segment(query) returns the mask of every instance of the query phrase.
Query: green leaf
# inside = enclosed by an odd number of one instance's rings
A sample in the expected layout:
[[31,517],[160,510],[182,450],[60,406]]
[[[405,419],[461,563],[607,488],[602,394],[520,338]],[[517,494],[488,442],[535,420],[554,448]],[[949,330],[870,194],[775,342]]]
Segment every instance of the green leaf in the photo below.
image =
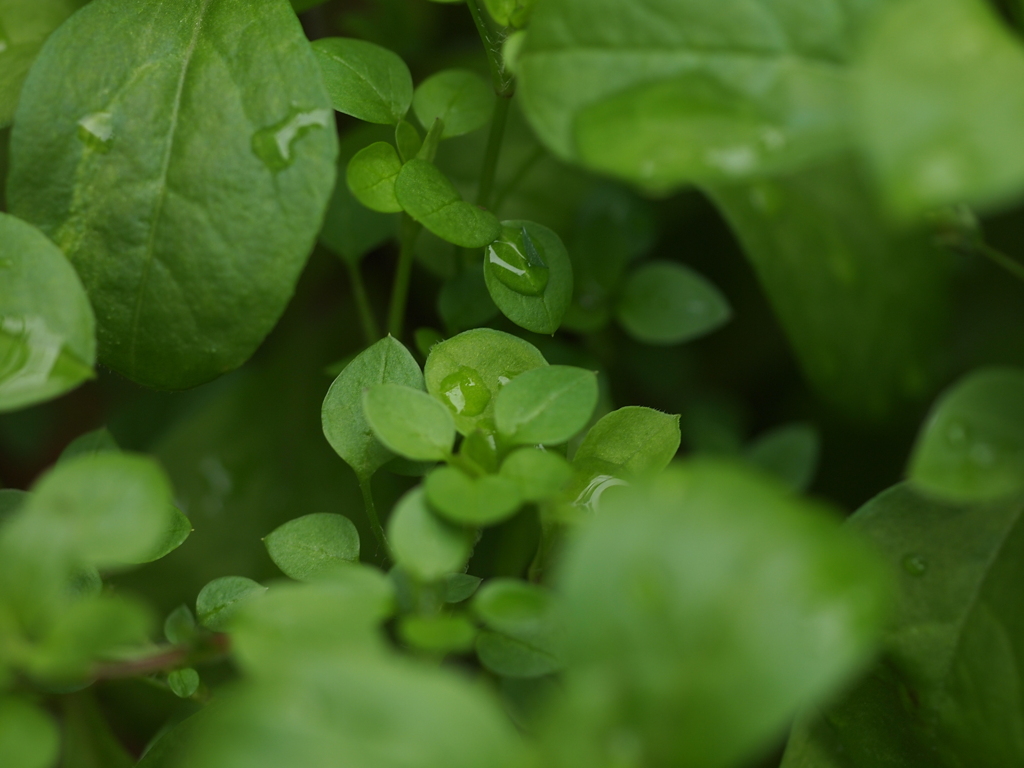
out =
[[353,565],[331,577],[305,584],[288,583],[276,585],[265,594],[241,607],[231,624],[233,648],[240,662],[250,674],[264,676],[282,670],[286,672],[297,661],[314,655],[327,656],[358,651],[377,652],[381,642],[378,626],[394,612],[394,594],[390,581],[378,570],[367,566]]
[[399,636],[407,643],[415,648],[429,653],[442,654],[467,651],[472,648],[476,635],[476,629],[470,621],[462,616],[414,616],[404,617],[399,625]]
[[58,464],[83,455],[90,455],[99,453],[120,452],[120,448],[112,434],[105,427],[83,434],[73,440],[67,445],[58,458]]
[[93,376],[96,349],[93,312],[78,276],[58,248],[31,225],[0,212],[0,412],[22,408],[61,395]]
[[644,343],[667,345],[682,343],[708,334],[725,324],[731,318],[731,308],[717,288],[705,278],[681,264],[655,261],[644,265],[630,274],[626,281],[622,295],[616,306],[616,316],[619,322],[632,337]]
[[522,28],[528,20],[537,0],[485,0],[486,7],[491,16],[501,25]]
[[555,765],[614,765],[617,743],[603,737],[612,732],[630,733],[629,750],[652,765],[697,765],[715,768],[736,765],[770,747],[799,709],[831,695],[867,662],[887,616],[889,586],[886,572],[870,550],[848,531],[841,530],[832,511],[799,499],[777,484],[732,464],[695,460],[665,472],[651,485],[616,489],[602,504],[601,513],[580,530],[564,555],[559,582],[565,621],[566,696],[547,728]]
[[572,266],[565,247],[556,233],[541,225],[525,221],[504,221],[499,238],[486,248],[484,273],[488,290],[495,303],[504,315],[521,327],[537,333],[553,334],[558,328],[571,301],[573,290]]
[[472,539],[466,530],[447,523],[432,514],[427,506],[424,491],[419,487],[404,495],[394,509],[387,525],[389,543],[396,563],[418,578],[427,581],[433,581],[463,569],[471,552]]
[[544,588],[513,579],[491,579],[479,590],[472,603],[473,612],[492,631],[479,634],[476,647],[481,661],[487,668],[500,675],[521,678],[536,677],[558,671],[562,665],[555,648],[558,636],[551,595]]
[[844,3],[750,3],[745,0],[725,0],[710,5],[702,0],[640,0],[624,5],[618,0],[554,0],[538,4],[516,66],[522,107],[544,144],[563,159],[578,159],[591,168],[661,188],[688,181],[748,178],[799,166],[845,145],[849,82],[844,65],[848,50],[851,12]]
[[454,420],[450,412],[437,400],[421,390],[398,384],[380,384],[365,392],[363,397],[364,415],[378,440],[390,450],[404,457],[419,461],[430,461],[441,460],[450,455],[455,438]]
[[399,56],[388,49],[367,41],[349,38],[333,37],[317,39],[312,45],[324,77],[324,81],[335,110],[368,122],[382,124],[399,124],[411,105],[413,95],[412,77],[405,63]]
[[183,604],[172,611],[164,621],[164,634],[169,643],[182,644],[191,642],[196,633],[196,620],[189,607]]
[[644,407],[628,406],[606,414],[588,431],[573,458],[573,464],[581,466],[589,462],[598,462],[613,467],[627,477],[653,476],[663,470],[672,460],[678,451],[681,439],[679,425],[680,417]]
[[346,173],[349,162],[356,153],[374,142],[387,137],[389,131],[377,125],[366,124],[358,126],[344,136],[339,146],[338,167],[340,171],[319,236],[320,242],[350,266],[358,264],[363,257],[387,241],[397,237],[398,225],[397,216],[370,211],[354,196],[348,186]]
[[141,646],[148,641],[154,622],[148,606],[134,600],[107,594],[97,594],[69,602],[50,626],[29,661],[30,674],[39,679],[63,684],[83,682],[97,660],[110,659],[130,646]]
[[171,489],[166,475],[155,461],[147,457],[123,453],[103,453],[82,456],[60,464],[46,474],[35,486],[24,513],[37,519],[47,529],[57,545],[66,547],[90,564],[100,567],[120,566],[149,561],[166,537],[171,495]]
[[783,179],[765,180],[749,186],[711,189],[711,196],[734,229],[765,290],[806,375],[821,396],[853,417],[880,420],[908,402],[921,399],[931,390],[945,338],[949,260],[924,231],[894,229],[879,210],[853,162],[846,160]]
[[478,428],[488,428],[493,431],[494,400],[505,385],[524,372],[547,365],[543,356],[533,345],[515,336],[487,328],[479,328],[462,333],[434,346],[427,359],[424,370],[427,391],[447,405],[454,415],[457,429],[465,435]]
[[[828,719],[827,741],[814,718],[797,730],[788,750],[794,754],[787,768],[798,766],[801,753],[814,752],[822,759],[807,766],[867,766],[970,765],[985,768],[1018,764],[1024,757],[1024,750],[1015,735],[1022,713],[1014,698],[1022,680],[1016,650],[1024,640],[1024,630],[1019,617],[1017,585],[1024,576],[1022,505],[1020,498],[987,504],[953,505],[924,497],[907,484],[900,484],[872,499],[851,518],[851,526],[868,537],[898,576],[897,611],[886,635],[886,657],[871,678],[823,713]],[[841,763],[848,753],[859,762]]]
[[490,526],[506,520],[517,512],[523,501],[516,483],[503,477],[492,475],[474,478],[453,467],[446,466],[436,469],[428,475],[424,486],[427,499],[432,509],[451,522],[471,526]]
[[342,515],[326,513],[314,513],[297,518],[282,525],[266,536],[264,542],[271,559],[288,576],[299,581],[309,581],[334,574],[337,570],[358,562],[360,545],[358,532],[350,520]]
[[458,603],[467,599],[473,595],[481,583],[481,579],[471,575],[463,573],[450,573],[445,576],[445,602],[450,603]]
[[761,435],[745,448],[745,457],[753,464],[775,476],[789,487],[798,492],[806,491],[813,480],[817,468],[820,449],[820,439],[817,431],[811,424],[795,423],[776,428]]
[[500,475],[515,483],[524,501],[537,502],[557,495],[572,479],[572,469],[564,457],[553,451],[527,447],[518,449],[509,455],[503,462],[500,469]]
[[199,687],[200,681],[199,675],[194,668],[184,668],[179,670],[175,670],[169,673],[167,677],[168,686],[174,694],[180,698],[189,698],[195,694]]
[[398,658],[382,658],[338,655],[328,659],[316,658],[295,665],[287,677],[245,685],[213,711],[194,745],[189,768],[277,768],[296,765],[305,768],[334,768],[342,758],[349,765],[379,768],[516,768],[530,763],[523,741],[487,690],[447,671]]
[[416,157],[423,145],[423,139],[418,131],[413,125],[403,119],[396,125],[395,134],[395,142],[402,160],[406,162]]
[[396,180],[402,168],[402,162],[393,146],[386,142],[375,142],[354,155],[347,166],[346,181],[349,190],[366,207],[381,213],[393,213],[402,211],[402,206],[396,198]]
[[859,73],[859,125],[870,160],[892,209],[902,216],[912,217],[935,207],[959,202],[987,206],[1012,201],[1024,188],[1024,153],[1017,138],[1019,126],[1024,120],[1024,96],[1018,87],[1024,75],[1024,55],[1019,40],[998,17],[989,5],[978,0],[916,0],[892,4],[882,11],[866,37]]
[[359,477],[366,478],[394,457],[374,436],[363,414],[362,396],[365,390],[382,383],[395,383],[417,388],[423,388],[423,375],[418,364],[402,343],[389,336],[361,352],[339,375],[330,388],[323,402],[322,413],[323,432],[332,447],[353,469]]
[[0,489],[0,525],[6,519],[11,516],[27,502],[31,495],[24,491],[13,489]]
[[0,51],[0,129],[10,125],[16,108],[24,79],[47,37],[70,15],[83,4],[85,0],[7,0],[0,12],[0,42],[4,43]]
[[0,697],[0,765],[22,768],[51,768],[59,755],[59,731],[51,716],[42,709],[24,700],[10,696]]
[[487,245],[500,235],[500,224],[493,214],[464,201],[450,180],[430,162],[420,159],[412,159],[403,166],[394,184],[394,191],[401,208],[435,235],[454,244],[468,248],[480,248]]
[[429,77],[416,88],[413,104],[414,111],[422,126],[430,127],[437,118],[444,122],[443,138],[456,137],[476,130],[484,126],[490,118],[496,96],[486,81],[474,72],[463,69],[449,69],[437,73]]
[[139,383],[161,388],[185,388],[207,381],[244,363],[276,323],[290,297],[312,246],[333,186],[337,145],[330,106],[314,57],[291,6],[284,0],[266,0],[256,16],[248,4],[199,0],[97,0],[88,4],[51,36],[27,79],[12,136],[7,198],[10,212],[40,227],[62,249],[75,266],[97,311],[99,360]]
[[166,556],[183,544],[193,531],[191,521],[179,510],[171,505],[165,508],[161,537],[154,548],[139,561],[143,563],[153,562]]
[[267,591],[266,587],[246,577],[228,576],[215,579],[209,583],[199,592],[196,602],[196,614],[201,625],[213,631],[223,631],[227,629],[233,618],[244,604]]
[[1024,489],[1024,370],[1010,368],[991,368],[977,371],[958,381],[940,397],[922,428],[914,448],[908,471],[909,479],[923,491],[951,501],[989,501],[1016,494]]
[[494,415],[498,431],[513,444],[553,444],[564,443],[585,427],[597,405],[598,387],[596,375],[592,372],[569,366],[547,366],[523,373],[503,388],[496,399]]

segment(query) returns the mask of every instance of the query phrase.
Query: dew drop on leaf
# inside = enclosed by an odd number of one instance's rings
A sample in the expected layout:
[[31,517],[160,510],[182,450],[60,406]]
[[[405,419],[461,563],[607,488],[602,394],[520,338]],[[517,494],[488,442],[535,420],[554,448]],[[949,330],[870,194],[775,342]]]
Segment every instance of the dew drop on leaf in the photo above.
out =
[[928,565],[925,559],[921,556],[917,554],[907,554],[903,560],[903,569],[909,574],[915,576],[922,576],[927,570]]
[[523,226],[519,231],[511,228],[503,228],[501,237],[490,245],[487,250],[487,267],[502,284],[521,295],[538,296],[543,294],[549,279],[549,269],[533,240]]
[[108,112],[94,112],[80,119],[77,124],[77,137],[89,148],[101,153],[109,152],[113,139],[113,115]]
[[279,122],[259,130],[253,135],[252,142],[253,153],[271,170],[277,172],[287,169],[294,161],[294,145],[300,138],[316,128],[327,128],[331,123],[331,112],[325,109],[303,110],[293,108],[287,117]]
[[443,398],[455,414],[470,417],[477,416],[485,410],[491,398],[490,393],[479,373],[475,369],[463,366],[442,380],[441,385],[441,391]]

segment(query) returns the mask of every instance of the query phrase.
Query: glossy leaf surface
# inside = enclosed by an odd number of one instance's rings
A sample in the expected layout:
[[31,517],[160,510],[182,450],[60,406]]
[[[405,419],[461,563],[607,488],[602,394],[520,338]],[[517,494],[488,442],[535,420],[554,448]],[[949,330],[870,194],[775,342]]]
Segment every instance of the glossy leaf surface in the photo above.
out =
[[432,509],[451,522],[471,526],[485,526],[497,524],[514,514],[523,502],[517,484],[504,477],[490,475],[474,478],[455,468],[446,466],[434,470],[427,478],[424,486],[426,497]]
[[586,425],[597,405],[598,389],[596,376],[593,372],[569,366],[546,366],[525,373],[513,380],[500,392],[495,405],[495,422],[500,434],[515,444],[556,444],[566,442]]
[[363,391],[381,383],[394,383],[417,388],[423,388],[423,375],[418,364],[402,343],[389,335],[362,352],[347,365],[331,386],[323,402],[322,413],[323,431],[332,447],[353,469],[359,477],[367,477],[393,458],[394,454],[382,445],[374,436],[363,414],[362,399]]
[[359,560],[359,537],[356,529],[349,519],[341,515],[326,513],[313,513],[295,519],[277,528],[263,540],[272,561],[288,576],[299,581],[308,581],[329,575]]
[[59,249],[33,226],[0,212],[0,412],[22,408],[62,394],[92,376],[96,353],[94,316],[81,282]]
[[909,479],[924,492],[952,501],[990,501],[1016,494],[1024,488],[1024,371],[1010,368],[993,368],[974,372],[955,384],[941,396],[920,433],[908,469]]
[[386,448],[402,456],[417,461],[433,461],[445,459],[451,453],[456,433],[452,415],[442,403],[421,390],[397,384],[381,384],[365,392],[363,399],[364,415],[374,434]]
[[464,201],[450,180],[434,164],[422,159],[414,159],[403,165],[395,183],[395,195],[402,209],[437,236],[456,245],[468,248],[484,247],[497,238],[500,232],[500,224],[493,214]]
[[8,199],[10,210],[48,234],[74,264],[98,313],[99,360],[137,382],[170,390],[203,383],[244,363],[278,320],[312,247],[333,184],[336,141],[330,104],[314,57],[290,5],[284,0],[266,0],[256,15],[244,0],[100,0],[88,4],[49,38],[24,87],[12,139]]
[[404,209],[397,199],[395,189],[396,180],[402,168],[402,162],[393,146],[387,142],[375,142],[355,154],[349,162],[346,171],[346,184],[354,196],[364,205],[373,211],[381,213],[396,213]]
[[407,493],[397,504],[388,522],[387,531],[390,546],[397,564],[425,582],[436,580],[448,574],[462,570],[470,554],[472,541],[465,529],[451,525],[435,515],[429,510],[423,490],[418,488]]
[[628,406],[611,412],[602,417],[587,433],[573,457],[574,464],[581,465],[594,462],[612,466],[628,477],[652,476],[663,470],[676,455],[681,439],[678,415],[666,414],[650,408],[635,406]]
[[559,156],[642,183],[663,187],[686,181],[736,179],[796,166],[844,144],[848,94],[847,74],[842,66],[848,53],[848,9],[841,2],[768,4],[731,0],[710,5],[700,0],[640,0],[626,4],[613,0],[556,0],[538,4],[516,65],[524,111],[543,142]]
[[368,122],[383,124],[397,124],[403,119],[411,104],[413,93],[412,79],[407,66],[397,54],[374,43],[358,39],[334,37],[314,40],[313,49],[323,73],[325,86],[336,110]]
[[428,128],[439,118],[444,124],[442,138],[456,137],[478,129],[485,125],[490,118],[495,98],[493,91],[486,81],[474,72],[462,69],[450,69],[433,74],[417,87],[413,101],[413,109],[421,124]]
[[564,244],[555,232],[538,224],[525,221],[503,221],[499,238],[486,247],[484,257],[484,273],[488,290],[495,303],[505,316],[521,327],[536,333],[553,334],[559,327],[572,298],[573,290],[572,266]]
[[447,405],[454,415],[457,429],[465,435],[480,427],[493,431],[494,403],[502,388],[523,372],[548,365],[538,349],[524,340],[506,333],[487,328],[479,328],[462,333],[434,346],[431,350],[424,369],[427,391]]

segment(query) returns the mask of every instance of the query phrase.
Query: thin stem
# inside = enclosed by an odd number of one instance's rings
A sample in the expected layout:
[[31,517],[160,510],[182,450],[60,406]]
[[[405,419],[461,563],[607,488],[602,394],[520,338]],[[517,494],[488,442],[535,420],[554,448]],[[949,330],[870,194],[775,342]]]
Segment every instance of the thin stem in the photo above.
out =
[[215,633],[203,642],[199,648],[194,648],[187,645],[164,646],[151,656],[101,664],[93,670],[92,676],[93,680],[110,680],[145,676],[213,660],[223,656],[230,650],[230,640],[227,634]]
[[511,97],[499,95],[495,102],[488,139],[485,152],[476,202],[478,206],[487,207],[491,196],[511,102]]
[[379,328],[371,307],[363,278],[358,264],[348,263],[351,286],[359,314],[361,324],[367,344],[372,344],[380,338]]
[[986,244],[980,244],[976,249],[982,254],[1017,278],[1024,281],[1024,265],[1000,251]]
[[370,476],[360,476],[358,480],[364,503],[365,510],[375,537],[386,559],[388,555],[388,549],[384,532],[378,517],[373,496]]
[[401,219],[399,259],[394,279],[389,311],[389,319],[388,326],[390,335],[400,338],[402,333],[411,277],[416,237],[419,231],[419,225],[407,214],[403,212]]
[[523,162],[513,175],[511,179],[498,191],[491,211],[498,212],[501,208],[508,196],[514,191],[533,168],[546,154],[545,149],[539,144],[534,150]]
[[477,29],[485,50],[495,92],[500,96],[511,97],[514,90],[514,81],[511,75],[505,72],[502,50],[502,45],[504,41],[504,32],[495,27],[490,17],[481,7],[480,0],[467,0],[467,4]]

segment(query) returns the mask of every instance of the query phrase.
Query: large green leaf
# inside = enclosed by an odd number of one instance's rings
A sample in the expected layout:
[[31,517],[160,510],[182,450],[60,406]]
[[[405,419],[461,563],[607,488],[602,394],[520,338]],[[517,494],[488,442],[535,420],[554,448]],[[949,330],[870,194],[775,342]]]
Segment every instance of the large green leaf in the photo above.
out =
[[334,181],[336,141],[330,104],[315,60],[292,9],[285,0],[266,0],[257,14],[246,0],[95,0],[61,27],[47,42],[24,87],[12,139],[8,200],[11,211],[42,228],[72,260],[97,310],[100,361],[140,383],[163,388],[184,388],[209,380],[245,361],[280,317],[313,244]]
[[689,180],[736,179],[792,167],[844,144],[849,84],[844,64],[848,54],[852,3],[833,0],[817,3],[683,0],[551,0],[537,5],[517,67],[524,110],[545,145],[563,158],[580,160],[588,166],[651,185],[666,186]]
[[900,578],[896,616],[886,636],[887,662],[840,703],[824,710],[824,722],[811,718],[798,727],[788,749],[786,768],[873,768],[881,765],[905,768],[927,765],[990,768],[1020,764],[1024,759],[1024,746],[1018,736],[1024,728],[1024,711],[1019,692],[1024,682],[1019,661],[1024,650],[1024,623],[1019,607],[1019,586],[1024,576],[1024,503],[1019,499],[991,504],[956,506],[925,498],[907,485],[899,485],[882,493],[859,510],[851,520],[851,526],[869,536]]
[[0,10],[0,128],[9,125],[14,115],[23,82],[45,39],[72,13],[86,0],[5,0]]
[[[833,692],[867,661],[885,620],[888,597],[886,574],[869,550],[839,525],[828,509],[797,499],[781,486],[731,464],[697,460],[662,474],[652,486],[617,489],[603,500],[599,516],[580,531],[566,553],[559,578],[566,611],[567,696],[560,715],[549,723],[554,766],[621,766],[624,748],[636,765],[734,766],[778,737],[798,709]],[[626,743],[606,737],[610,733],[628,734]]]
[[93,376],[92,367],[95,361],[94,316],[81,282],[59,249],[35,228],[12,216],[0,212],[0,412],[23,407],[60,395]]
[[984,0],[916,0],[892,4],[867,37],[860,70],[860,125],[867,152],[893,210],[904,216],[914,216],[934,207],[956,203],[986,205],[1008,202],[1024,190],[1024,148],[1019,140],[1019,129],[1024,119],[1024,52],[1019,41]]
[[276,768],[283,766],[330,768],[342,764],[380,768],[482,768],[513,768],[525,764],[523,744],[491,696],[452,673],[407,661],[335,654],[331,657],[316,657],[289,667],[289,675],[244,687],[211,711],[189,764],[195,768]]
[[943,337],[949,264],[943,252],[932,244],[925,232],[893,230],[879,210],[852,162],[843,161],[783,179],[765,180],[749,186],[714,187],[710,194],[728,219],[753,265],[806,374],[821,396],[851,413],[882,418],[899,403],[927,396],[933,383],[938,349]]
[[14,766],[21,768],[49,768],[57,757],[59,750],[59,732],[51,717],[44,710],[20,698],[5,697],[0,700],[0,764]]

